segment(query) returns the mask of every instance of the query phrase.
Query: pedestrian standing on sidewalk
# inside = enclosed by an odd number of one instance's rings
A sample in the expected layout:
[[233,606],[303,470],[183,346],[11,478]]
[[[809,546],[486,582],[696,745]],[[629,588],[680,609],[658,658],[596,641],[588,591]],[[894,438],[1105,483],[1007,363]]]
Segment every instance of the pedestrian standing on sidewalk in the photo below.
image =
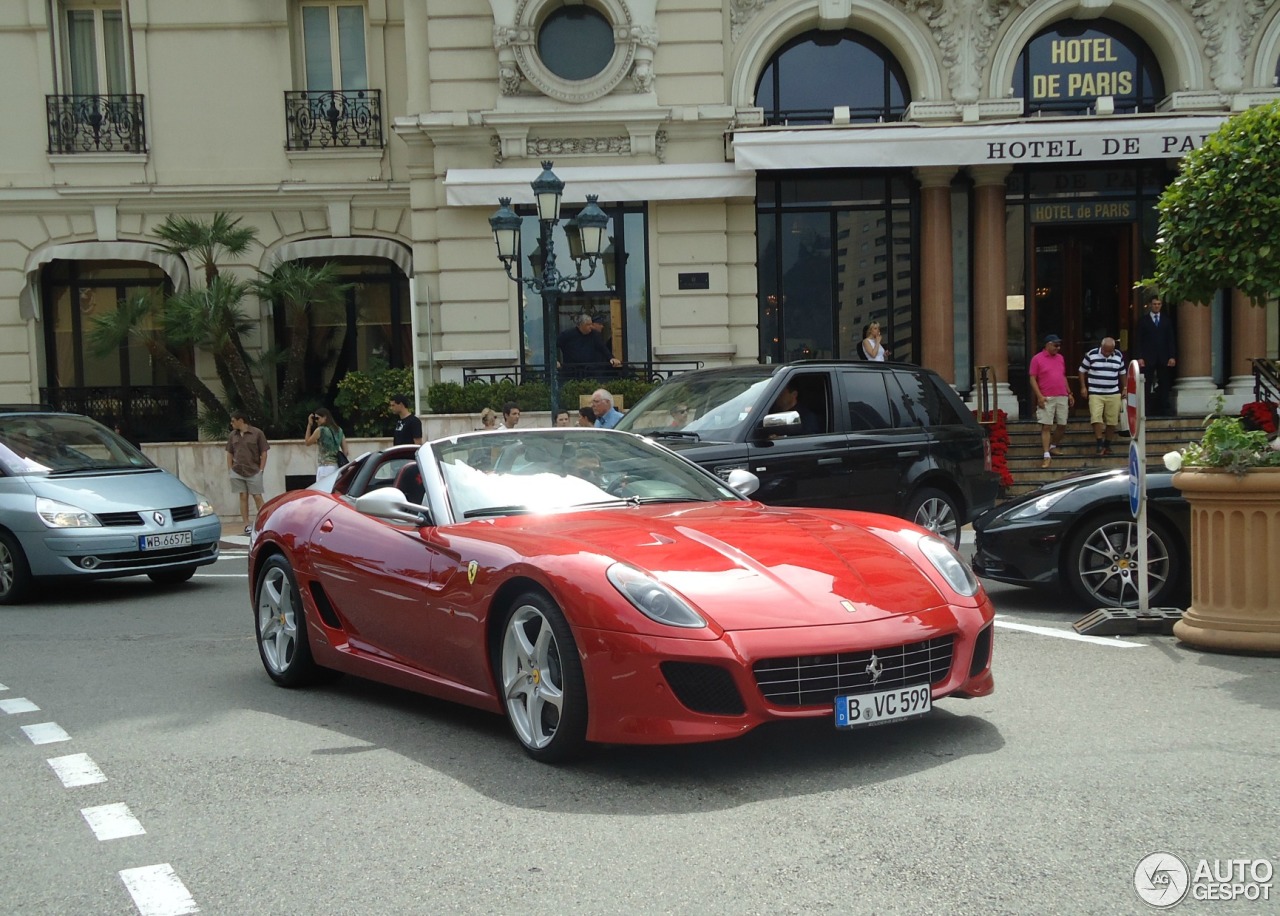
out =
[[391,396],[389,407],[391,413],[398,419],[393,430],[392,441],[393,445],[402,445],[406,444],[421,445],[423,441],[423,433],[421,420],[411,411],[408,395],[398,394]]
[[1047,334],[1044,339],[1043,349],[1032,358],[1029,369],[1029,378],[1037,409],[1037,420],[1041,426],[1041,437],[1043,450],[1042,467],[1049,468],[1053,453],[1058,451],[1065,435],[1069,411],[1074,402],[1065,375],[1065,361],[1061,353],[1061,338],[1055,334]]
[[346,458],[346,446],[345,435],[327,408],[322,407],[316,409],[308,418],[305,439],[306,444],[318,445],[316,482],[323,480],[337,472],[340,463],[345,464],[345,459],[340,462],[339,454]]
[[1122,384],[1126,374],[1124,354],[1117,349],[1115,338],[1104,337],[1099,346],[1086,354],[1079,368],[1082,396],[1087,399],[1091,422],[1096,442],[1096,453],[1099,457],[1111,455],[1111,439],[1115,435],[1119,422]]
[[237,410],[231,413],[231,429],[226,448],[231,490],[239,495],[240,512],[246,535],[251,531],[248,510],[249,496],[253,497],[255,505],[255,517],[264,504],[264,487],[263,478],[270,446],[264,433],[247,422],[247,416],[243,411]]

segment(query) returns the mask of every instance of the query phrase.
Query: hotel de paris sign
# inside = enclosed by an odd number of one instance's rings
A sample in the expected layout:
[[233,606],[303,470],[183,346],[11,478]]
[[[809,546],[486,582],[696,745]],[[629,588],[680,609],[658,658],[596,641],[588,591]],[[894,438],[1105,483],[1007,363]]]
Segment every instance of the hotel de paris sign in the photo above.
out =
[[1156,114],[1107,117],[1033,118],[998,123],[927,126],[907,123],[864,125],[855,127],[769,128],[734,132],[733,155],[737,169],[780,170],[819,168],[891,168],[933,166],[1004,165],[1043,163],[1125,162],[1130,160],[1179,158],[1197,147],[1221,124],[1225,116],[1173,116]]

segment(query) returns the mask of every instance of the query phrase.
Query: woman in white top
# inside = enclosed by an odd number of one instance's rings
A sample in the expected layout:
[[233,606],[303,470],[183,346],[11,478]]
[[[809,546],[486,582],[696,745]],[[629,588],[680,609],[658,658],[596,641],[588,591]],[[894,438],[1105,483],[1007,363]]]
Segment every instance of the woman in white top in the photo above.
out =
[[863,339],[860,344],[863,358],[870,361],[886,361],[888,351],[881,341],[881,330],[878,322],[872,320],[864,330]]

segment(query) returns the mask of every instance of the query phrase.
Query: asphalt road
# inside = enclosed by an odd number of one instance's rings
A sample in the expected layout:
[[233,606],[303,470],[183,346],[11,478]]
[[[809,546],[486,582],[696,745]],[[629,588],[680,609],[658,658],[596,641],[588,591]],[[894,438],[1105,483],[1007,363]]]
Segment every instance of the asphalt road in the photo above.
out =
[[[1174,852],[1194,869],[1199,859],[1280,861],[1280,678],[1276,659],[1205,654],[1179,646],[1170,636],[1079,640],[1069,625],[1086,611],[1062,598],[992,585],[1000,617],[996,640],[996,694],[980,700],[944,700],[927,719],[845,734],[819,723],[762,729],[736,742],[679,748],[605,748],[575,767],[549,768],[526,759],[499,718],[349,678],[322,689],[286,692],[266,679],[255,652],[242,557],[229,556],[185,586],[164,591],[141,579],[78,586],[0,616],[0,912],[28,914],[407,914],[490,913],[838,914],[1150,913],[1134,889],[1135,867],[1150,852]],[[1273,913],[1276,902],[1188,900],[1177,911]],[[43,745],[51,723],[68,737]]]

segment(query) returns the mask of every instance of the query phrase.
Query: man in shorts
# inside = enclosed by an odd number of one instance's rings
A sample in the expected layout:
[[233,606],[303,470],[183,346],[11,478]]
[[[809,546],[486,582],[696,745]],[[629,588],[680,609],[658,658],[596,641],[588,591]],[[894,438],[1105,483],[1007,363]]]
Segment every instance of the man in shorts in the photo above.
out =
[[251,495],[255,502],[255,514],[261,510],[264,500],[263,474],[267,461],[269,443],[261,430],[248,424],[246,414],[238,409],[231,414],[231,431],[226,448],[231,490],[238,494],[241,514],[245,535],[251,531],[248,512],[248,500]]
[[1119,421],[1121,401],[1121,389],[1126,373],[1124,356],[1117,348],[1115,338],[1105,337],[1098,348],[1088,351],[1079,368],[1082,392],[1089,405],[1090,417],[1096,441],[1096,453],[1098,457],[1111,455],[1111,439],[1116,433]]
[[1043,349],[1032,358],[1029,369],[1029,379],[1036,406],[1036,417],[1041,426],[1041,435],[1043,451],[1042,467],[1049,468],[1053,453],[1058,451],[1065,434],[1069,411],[1074,402],[1065,375],[1065,360],[1061,353],[1061,338],[1055,334],[1048,334],[1044,339]]

